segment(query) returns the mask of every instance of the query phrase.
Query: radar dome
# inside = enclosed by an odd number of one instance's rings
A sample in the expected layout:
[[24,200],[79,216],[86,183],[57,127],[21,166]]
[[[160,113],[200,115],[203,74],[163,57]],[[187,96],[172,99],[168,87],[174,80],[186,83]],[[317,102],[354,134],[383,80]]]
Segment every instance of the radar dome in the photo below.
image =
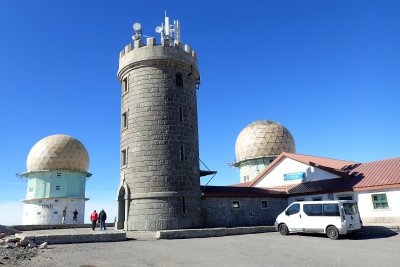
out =
[[87,172],[89,164],[89,156],[87,150],[81,142],[74,138],[67,135],[60,134],[48,136],[42,139],[33,146],[28,155],[27,162],[27,172],[47,170],[65,170]]
[[235,149],[236,155],[236,161],[239,162],[249,159],[268,157],[275,157],[284,152],[295,153],[295,142],[289,130],[284,126],[276,122],[268,120],[259,120],[247,125],[240,133],[236,141]]

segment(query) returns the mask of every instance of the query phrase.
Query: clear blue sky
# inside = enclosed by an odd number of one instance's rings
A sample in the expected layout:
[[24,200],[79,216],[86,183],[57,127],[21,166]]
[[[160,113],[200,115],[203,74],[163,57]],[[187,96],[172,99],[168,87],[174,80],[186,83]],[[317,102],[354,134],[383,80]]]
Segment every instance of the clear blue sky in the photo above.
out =
[[[26,183],[16,178],[14,173],[26,171],[26,158],[31,147],[39,140],[49,135],[63,133],[79,139],[89,151],[93,176],[87,181],[87,208],[106,208],[113,217],[119,174],[120,86],[116,76],[119,51],[131,41],[133,22],[141,22],[144,35],[158,36],[153,30],[162,20],[166,8],[170,18],[181,20],[182,41],[197,50],[202,84],[198,94],[200,157],[211,169],[219,171],[211,184],[220,185],[238,183],[240,173],[227,165],[235,159],[234,144],[241,129],[255,120],[268,119],[282,123],[290,130],[295,139],[298,153],[364,162],[400,156],[400,1],[388,1],[347,0],[341,1],[283,1],[167,1],[138,1],[32,1],[6,0],[0,2],[0,126],[0,178],[2,190],[0,196],[0,224],[20,224],[22,212],[20,201],[25,197]],[[208,178],[202,178],[202,183],[206,183]]]

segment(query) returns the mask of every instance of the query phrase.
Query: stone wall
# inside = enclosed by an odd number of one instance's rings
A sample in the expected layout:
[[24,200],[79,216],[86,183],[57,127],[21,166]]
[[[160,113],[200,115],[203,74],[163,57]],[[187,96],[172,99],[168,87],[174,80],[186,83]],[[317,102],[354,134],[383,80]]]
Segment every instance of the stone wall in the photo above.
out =
[[[252,198],[248,197],[209,197],[202,200],[204,222],[206,227],[231,227],[250,226],[273,225],[277,216],[287,207],[287,198],[256,197]],[[239,207],[235,208],[233,207],[234,201],[239,201]],[[262,202],[267,200],[267,207],[262,207]]]

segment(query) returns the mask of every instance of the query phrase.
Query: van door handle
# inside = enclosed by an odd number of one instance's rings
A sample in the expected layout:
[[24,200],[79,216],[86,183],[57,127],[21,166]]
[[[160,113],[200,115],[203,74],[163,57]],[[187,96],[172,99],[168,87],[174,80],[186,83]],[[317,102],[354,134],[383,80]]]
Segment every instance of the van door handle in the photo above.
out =
[[299,214],[300,219],[301,218],[301,214]]

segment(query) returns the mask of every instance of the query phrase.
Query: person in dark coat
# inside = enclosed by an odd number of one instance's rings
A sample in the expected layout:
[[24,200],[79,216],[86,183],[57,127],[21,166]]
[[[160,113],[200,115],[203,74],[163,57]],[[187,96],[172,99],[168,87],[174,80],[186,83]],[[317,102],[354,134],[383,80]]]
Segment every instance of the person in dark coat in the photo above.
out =
[[106,212],[105,212],[103,208],[99,214],[98,219],[99,224],[100,222],[100,230],[106,230],[105,223],[105,222],[107,218]]

